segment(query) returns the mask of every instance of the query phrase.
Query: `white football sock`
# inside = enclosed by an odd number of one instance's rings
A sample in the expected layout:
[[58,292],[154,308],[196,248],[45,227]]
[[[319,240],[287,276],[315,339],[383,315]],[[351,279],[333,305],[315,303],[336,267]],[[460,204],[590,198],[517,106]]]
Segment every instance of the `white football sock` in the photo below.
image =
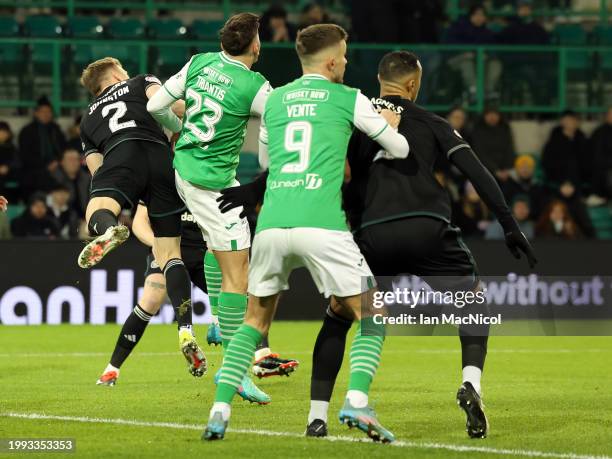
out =
[[362,391],[354,390],[348,390],[346,398],[348,398],[351,405],[356,408],[365,408],[368,404],[368,395]]
[[120,369],[116,367],[109,363],[106,368],[105,367],[104,373],[106,373],[110,371],[115,371],[117,374],[118,375],[120,371]]
[[179,328],[179,335],[181,331],[186,329],[187,330],[194,336],[193,329],[191,325],[184,325]]
[[231,412],[231,408],[230,404],[223,402],[215,402],[213,405],[212,409],[211,409],[209,418],[212,418],[213,414],[217,412],[221,412],[223,420],[228,421],[230,417]]
[[316,400],[311,400],[310,405],[310,411],[308,417],[308,424],[312,423],[316,419],[322,420],[327,423],[329,402]]
[[478,394],[481,395],[481,382],[482,370],[475,366],[467,366],[462,369],[463,382],[470,382]]
[[255,353],[255,357],[254,358],[256,362],[268,356],[272,353],[270,348],[267,347],[265,348],[258,349]]

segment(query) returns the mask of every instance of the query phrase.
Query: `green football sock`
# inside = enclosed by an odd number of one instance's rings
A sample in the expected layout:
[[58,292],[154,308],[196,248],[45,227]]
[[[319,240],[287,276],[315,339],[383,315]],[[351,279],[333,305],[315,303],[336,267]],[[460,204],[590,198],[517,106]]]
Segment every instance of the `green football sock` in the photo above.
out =
[[215,398],[215,402],[221,402],[230,403],[236,391],[252,362],[257,344],[261,341],[262,337],[261,333],[256,329],[243,323],[239,328],[234,335],[226,349],[218,385],[216,391]]
[[212,316],[218,316],[219,293],[221,289],[222,275],[219,265],[212,251],[207,251],[204,257],[204,270],[211,310]]
[[247,304],[247,296],[242,294],[232,293],[222,291],[219,296],[219,317],[218,315],[223,347],[226,350],[231,339],[243,322]]
[[364,318],[361,321],[352,344],[350,352],[350,369],[349,390],[357,390],[368,394],[371,383],[379,365],[384,337],[384,325],[375,324],[372,318]]

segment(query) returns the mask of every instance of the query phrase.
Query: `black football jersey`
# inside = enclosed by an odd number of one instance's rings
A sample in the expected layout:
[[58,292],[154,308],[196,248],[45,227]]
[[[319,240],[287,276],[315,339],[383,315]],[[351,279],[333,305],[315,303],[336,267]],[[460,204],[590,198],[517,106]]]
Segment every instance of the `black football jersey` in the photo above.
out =
[[120,143],[127,140],[145,140],[164,144],[168,144],[168,140],[161,127],[148,112],[146,107],[148,100],[146,93],[148,87],[155,84],[161,85],[160,79],[152,75],[140,75],[115,84],[105,90],[89,105],[80,125],[83,151],[85,155],[96,152],[106,155],[116,146]]
[[372,99],[373,104],[380,108],[386,108],[402,115],[398,131],[407,138],[410,148],[409,156],[404,159],[382,160],[372,162],[381,147],[362,133],[356,130],[351,139],[347,156],[351,170],[351,180],[344,191],[344,207],[353,231],[373,224],[413,216],[428,216],[451,222],[451,205],[448,193],[438,182],[434,174],[434,167],[440,158],[447,159],[456,151],[462,148],[469,148],[467,142],[450,126],[446,120],[420,107],[409,100],[394,96],[387,96],[383,98]]

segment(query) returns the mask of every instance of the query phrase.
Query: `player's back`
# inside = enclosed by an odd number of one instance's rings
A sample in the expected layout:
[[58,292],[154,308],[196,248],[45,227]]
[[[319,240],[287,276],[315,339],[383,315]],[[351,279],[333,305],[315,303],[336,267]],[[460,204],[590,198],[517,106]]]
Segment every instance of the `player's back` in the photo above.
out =
[[263,208],[259,217],[257,230],[284,227],[314,227],[338,230],[347,230],[344,213],[341,208],[341,194],[347,146],[352,132],[355,106],[358,90],[337,83],[333,83],[321,76],[307,75],[289,84],[274,90],[269,97],[264,114],[264,120],[268,135],[269,174]]
[[164,144],[168,143],[166,136],[159,125],[148,112],[146,108],[148,100],[146,93],[147,88],[151,85],[161,85],[160,81],[153,75],[140,75],[115,84],[107,88],[90,103],[87,111],[81,120],[81,136],[85,153],[97,151],[105,155],[121,142],[128,140],[146,140]]
[[192,183],[212,189],[219,189],[229,186],[233,183],[241,149],[244,142],[248,120],[251,115],[253,102],[256,96],[266,81],[262,75],[252,71],[244,64],[227,56],[222,52],[216,53],[204,53],[193,56],[188,66],[185,77],[185,91],[186,111],[182,131],[175,147],[175,166],[182,178]]

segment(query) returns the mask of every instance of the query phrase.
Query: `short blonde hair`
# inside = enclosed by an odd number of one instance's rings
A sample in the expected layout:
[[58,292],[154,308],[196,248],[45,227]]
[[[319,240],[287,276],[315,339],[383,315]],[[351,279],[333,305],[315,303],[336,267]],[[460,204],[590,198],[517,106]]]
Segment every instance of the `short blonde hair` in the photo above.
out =
[[105,57],[91,63],[83,70],[80,81],[83,86],[94,95],[97,95],[100,91],[102,81],[109,69],[116,66],[117,67],[122,68],[121,62],[117,59],[112,57]]

